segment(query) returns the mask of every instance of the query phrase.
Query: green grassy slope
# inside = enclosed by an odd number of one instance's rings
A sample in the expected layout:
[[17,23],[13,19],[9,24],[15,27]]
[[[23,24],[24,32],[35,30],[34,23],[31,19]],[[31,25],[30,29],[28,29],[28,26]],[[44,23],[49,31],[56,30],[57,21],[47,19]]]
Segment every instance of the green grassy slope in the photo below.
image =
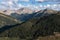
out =
[[21,21],[19,21],[12,17],[7,15],[5,15],[1,13],[0,14],[0,27],[3,26],[7,25],[11,25],[19,23]]

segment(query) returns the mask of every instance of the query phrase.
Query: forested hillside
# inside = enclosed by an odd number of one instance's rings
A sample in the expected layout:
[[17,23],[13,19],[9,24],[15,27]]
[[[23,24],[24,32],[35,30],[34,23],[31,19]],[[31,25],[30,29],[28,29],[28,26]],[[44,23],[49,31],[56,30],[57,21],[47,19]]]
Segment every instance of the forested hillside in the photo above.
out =
[[[34,39],[40,37],[38,36],[43,36],[54,35],[54,32],[60,32],[59,29],[60,31],[60,15],[56,14],[50,14],[52,15],[41,17],[43,18],[37,19],[33,19],[35,18],[28,20],[30,21],[25,22],[21,24],[16,24],[16,26],[12,26],[11,24],[12,28],[6,29],[5,29],[6,30],[0,33],[1,34],[0,37],[18,37],[22,39],[28,39],[26,38],[30,39]],[[10,27],[9,25],[8,27]],[[3,29],[5,28],[1,28]]]

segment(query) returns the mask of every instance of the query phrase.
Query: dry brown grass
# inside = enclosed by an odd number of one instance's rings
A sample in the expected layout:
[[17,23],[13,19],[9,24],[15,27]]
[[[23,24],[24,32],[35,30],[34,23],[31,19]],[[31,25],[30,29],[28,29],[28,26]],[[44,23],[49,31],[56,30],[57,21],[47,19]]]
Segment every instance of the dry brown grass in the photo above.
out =
[[45,37],[40,37],[36,40],[60,40],[60,36],[47,36]]

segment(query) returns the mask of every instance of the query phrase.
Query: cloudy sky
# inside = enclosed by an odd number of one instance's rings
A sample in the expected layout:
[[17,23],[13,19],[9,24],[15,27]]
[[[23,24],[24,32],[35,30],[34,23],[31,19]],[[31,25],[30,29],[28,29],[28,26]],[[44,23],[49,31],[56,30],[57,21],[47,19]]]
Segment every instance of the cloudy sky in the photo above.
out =
[[60,10],[60,0],[0,0],[0,9],[7,9],[16,10],[23,7],[27,7],[32,9],[34,10],[38,9],[37,10],[48,8],[56,10]]

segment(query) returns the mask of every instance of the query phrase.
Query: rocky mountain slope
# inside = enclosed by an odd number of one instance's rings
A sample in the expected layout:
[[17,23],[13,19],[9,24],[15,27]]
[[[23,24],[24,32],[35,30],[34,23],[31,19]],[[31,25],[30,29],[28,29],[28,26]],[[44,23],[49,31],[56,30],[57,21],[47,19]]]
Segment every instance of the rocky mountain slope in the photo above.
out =
[[[33,17],[37,17],[37,18],[41,16],[47,16],[51,14],[56,14],[58,11],[53,10],[49,9],[40,10],[37,12],[33,12],[33,10],[30,14],[29,11],[25,10],[27,8],[23,9],[25,8],[21,8],[19,11],[19,13],[23,12],[21,13],[23,14],[13,13],[12,12],[11,16],[16,18],[17,19],[22,21],[26,21],[32,18]],[[23,10],[28,11],[26,13],[24,12],[23,11]]]
[[23,14],[27,13],[30,14],[34,12],[35,11],[29,8],[21,8],[15,11],[17,14]]
[[[43,36],[41,37],[45,36],[54,35],[54,32],[60,32],[59,29],[60,31],[60,12],[56,12],[58,13],[48,14],[48,16],[43,16],[34,17],[30,19],[29,20],[24,22],[20,24],[18,23],[14,25],[12,25],[2,26],[4,27],[0,29],[1,30],[0,33],[0,37],[19,37],[20,39],[24,39],[33,40],[38,39],[36,38]],[[46,11],[45,9],[42,13],[43,13],[43,15]],[[39,14],[42,12],[37,12]],[[46,15],[48,13],[45,14]],[[7,27],[8,27],[8,28],[7,29]],[[3,29],[5,30],[2,30]]]

